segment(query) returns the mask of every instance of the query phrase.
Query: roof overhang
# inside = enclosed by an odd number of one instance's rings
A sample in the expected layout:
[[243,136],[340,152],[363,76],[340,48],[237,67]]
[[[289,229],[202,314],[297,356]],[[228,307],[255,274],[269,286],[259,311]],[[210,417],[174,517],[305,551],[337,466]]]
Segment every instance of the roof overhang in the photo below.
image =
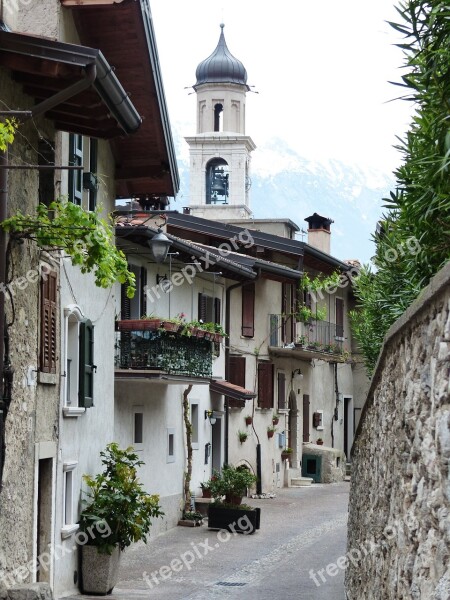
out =
[[33,118],[44,113],[47,119],[54,120],[56,129],[107,139],[137,131],[141,124],[141,117],[128,96],[118,78],[99,49],[58,42],[50,39],[0,30],[0,65],[11,70],[14,79],[23,85],[24,92],[34,98],[37,104],[31,110]]
[[256,393],[255,393],[240,386],[231,383],[225,380],[212,380],[210,384],[210,391],[223,395],[236,400],[250,400],[256,397]]
[[117,139],[114,143],[115,156],[117,164],[116,177],[116,193],[120,197],[175,196],[179,188],[179,176],[160,69],[159,60],[149,4],[147,0],[75,0],[61,0],[61,4],[71,11],[82,43],[100,48],[113,67],[115,73],[122,83],[142,118],[143,122],[138,132],[130,138]]

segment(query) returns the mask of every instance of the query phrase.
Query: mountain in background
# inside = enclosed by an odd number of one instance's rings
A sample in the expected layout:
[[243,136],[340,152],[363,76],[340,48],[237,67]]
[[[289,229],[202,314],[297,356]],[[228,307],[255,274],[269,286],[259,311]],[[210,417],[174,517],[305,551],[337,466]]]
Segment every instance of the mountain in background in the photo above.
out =
[[[393,177],[369,168],[345,164],[335,160],[320,162],[308,160],[299,155],[282,140],[274,139],[263,147],[257,149],[252,156],[251,208],[255,218],[289,218],[305,231],[308,224],[303,220],[315,212],[335,220],[331,227],[331,253],[339,259],[358,259],[364,263],[369,261],[374,251],[371,237],[383,211],[383,200],[395,186]],[[175,133],[175,138],[181,182],[180,192],[172,208],[176,210],[189,205],[189,161],[186,145],[183,139]],[[298,239],[307,239],[306,235],[298,235]]]

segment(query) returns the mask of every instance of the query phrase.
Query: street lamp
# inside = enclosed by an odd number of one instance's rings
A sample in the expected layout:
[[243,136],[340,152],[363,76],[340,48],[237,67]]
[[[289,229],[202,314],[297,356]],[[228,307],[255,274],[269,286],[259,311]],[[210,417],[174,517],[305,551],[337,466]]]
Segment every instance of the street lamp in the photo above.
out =
[[205,420],[208,419],[209,419],[210,424],[213,425],[215,424],[217,419],[216,418],[214,415],[214,412],[211,410],[205,410]]
[[164,262],[167,256],[169,249],[171,245],[171,241],[167,237],[159,227],[156,234],[152,239],[147,242],[150,247],[154,258],[157,263],[161,263]]

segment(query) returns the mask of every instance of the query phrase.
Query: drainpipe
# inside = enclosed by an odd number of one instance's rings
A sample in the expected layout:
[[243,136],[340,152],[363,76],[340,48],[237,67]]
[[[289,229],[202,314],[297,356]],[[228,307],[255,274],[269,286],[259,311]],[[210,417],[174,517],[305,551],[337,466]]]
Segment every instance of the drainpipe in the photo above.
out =
[[[7,406],[6,405],[6,399],[4,396],[4,351],[5,329],[5,292],[0,293],[0,395],[0,492],[2,487],[2,480],[6,449],[5,442],[5,422]],[[8,171],[5,167],[8,162],[8,151],[0,152],[0,193],[0,223],[4,221],[7,216],[8,189]],[[0,227],[0,284],[6,285],[6,233],[2,227]]]

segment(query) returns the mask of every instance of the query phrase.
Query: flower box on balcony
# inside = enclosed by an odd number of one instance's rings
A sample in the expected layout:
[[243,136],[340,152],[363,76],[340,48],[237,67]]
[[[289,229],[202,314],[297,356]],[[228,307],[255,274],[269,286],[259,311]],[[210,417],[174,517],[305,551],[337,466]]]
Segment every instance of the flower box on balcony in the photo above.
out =
[[180,327],[180,323],[179,322],[171,321],[162,321],[161,326],[165,331],[172,332],[176,332],[178,331]]
[[150,319],[138,319],[120,320],[116,321],[116,329],[119,331],[155,331],[161,327],[161,319],[155,318]]

